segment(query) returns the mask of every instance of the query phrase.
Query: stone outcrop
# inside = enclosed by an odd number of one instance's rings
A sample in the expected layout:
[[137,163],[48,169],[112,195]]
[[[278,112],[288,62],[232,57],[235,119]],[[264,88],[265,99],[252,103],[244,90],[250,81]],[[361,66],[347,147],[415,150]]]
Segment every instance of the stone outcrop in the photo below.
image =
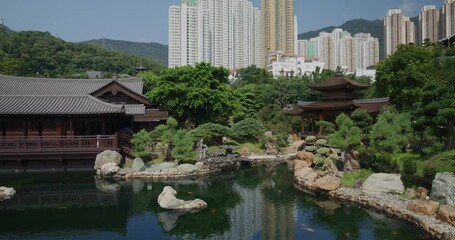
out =
[[118,166],[121,162],[122,157],[121,154],[115,151],[107,150],[105,150],[97,155],[96,157],[94,169],[101,169],[102,166],[107,163],[115,163],[116,166]]
[[2,186],[0,188],[0,201],[1,201],[12,198],[15,194],[17,192],[13,189],[15,188],[10,188]]
[[140,158],[135,158],[134,160],[131,168],[135,171],[142,171],[145,165],[142,159]]
[[427,215],[431,215],[435,214],[439,206],[439,203],[434,201],[430,201],[422,200],[416,199],[418,200],[412,200],[408,202],[407,209],[414,212],[419,213],[421,213]]
[[415,198],[421,200],[427,200],[427,198],[428,190],[426,188],[422,187],[418,187],[416,190],[416,193]]
[[172,187],[166,185],[161,193],[158,198],[158,204],[159,204],[161,208],[168,209],[176,210],[183,209],[202,209],[206,207],[207,207],[207,203],[200,199],[196,199],[191,201],[186,201],[179,199],[175,198],[177,193]]
[[335,176],[331,175],[327,175],[323,177],[316,180],[315,182],[315,186],[319,189],[321,189],[326,191],[330,191],[338,189],[341,185],[341,179]]
[[182,164],[177,167],[177,168],[179,171],[187,173],[191,173],[197,170],[197,167],[195,165],[189,164]]
[[451,206],[447,205],[442,205],[439,209],[438,213],[437,214],[437,219],[444,221],[452,225],[453,226],[455,226],[455,208]]
[[248,148],[244,147],[240,150],[240,155],[244,157],[249,157],[251,154],[251,152]]
[[303,140],[298,140],[296,141],[291,143],[287,149],[287,153],[295,153],[303,150],[305,147],[306,142]]
[[313,162],[314,154],[310,152],[307,152],[303,151],[298,153],[297,154],[297,158],[302,161],[306,162],[309,167],[312,166]]
[[432,189],[430,197],[432,199],[439,202],[440,204],[451,205],[455,205],[455,173],[437,173],[434,180],[432,184]]
[[401,180],[401,176],[398,174],[393,174],[377,173],[371,175],[365,181],[362,185],[362,192],[370,194],[385,194],[389,193],[396,194],[402,194],[404,191],[404,186]]
[[117,174],[120,170],[120,169],[116,163],[112,162],[107,162],[109,163],[105,163],[99,170],[99,175],[104,178],[110,178]]

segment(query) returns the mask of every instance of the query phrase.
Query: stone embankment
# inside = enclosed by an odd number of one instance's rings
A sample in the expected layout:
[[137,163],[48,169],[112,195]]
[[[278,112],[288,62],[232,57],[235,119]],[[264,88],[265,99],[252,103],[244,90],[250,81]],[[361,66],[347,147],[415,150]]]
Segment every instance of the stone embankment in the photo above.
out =
[[398,218],[406,220],[419,226],[429,234],[439,239],[448,240],[455,240],[455,227],[447,223],[437,219],[433,216],[430,216],[413,212],[407,209],[409,201],[401,199],[399,195],[391,194],[379,194],[377,195],[365,194],[359,189],[351,189],[342,187],[336,190],[328,192],[328,195],[332,198],[358,204],[362,206],[372,208]]
[[[325,191],[314,184],[314,181],[309,181],[306,177],[295,176],[296,187],[303,191],[317,192],[327,194],[330,198],[343,201],[354,203],[364,207],[371,208],[387,214],[410,222],[415,224],[434,237],[445,240],[455,240],[455,214],[451,212],[454,208],[446,205],[441,207],[437,215],[435,213],[437,206],[434,209],[433,202],[439,206],[437,202],[425,200],[406,200],[403,195],[393,194],[393,192],[399,191],[402,193],[404,188],[396,184],[392,179],[395,176],[385,176],[380,182],[384,180],[387,186],[375,186],[374,189],[384,189],[379,194],[369,193],[367,186],[362,185],[362,188],[354,189],[342,187],[329,191]],[[377,174],[371,178],[381,176],[381,174]],[[415,211],[420,208],[420,214]],[[446,211],[440,210],[446,208],[450,209]],[[377,185],[378,181],[374,182]],[[414,209],[414,211],[409,210]],[[421,214],[427,212],[426,214]]]

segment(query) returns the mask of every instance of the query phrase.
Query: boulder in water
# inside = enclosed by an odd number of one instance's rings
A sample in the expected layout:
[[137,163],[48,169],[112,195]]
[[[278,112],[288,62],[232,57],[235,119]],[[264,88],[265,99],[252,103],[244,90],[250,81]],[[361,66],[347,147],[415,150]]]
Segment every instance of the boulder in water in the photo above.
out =
[[177,193],[172,187],[168,186],[166,186],[161,193],[158,198],[158,204],[159,204],[161,208],[168,209],[176,210],[181,209],[202,209],[206,207],[207,207],[207,203],[204,201],[200,199],[196,199],[191,201],[186,201],[179,199],[175,198]]

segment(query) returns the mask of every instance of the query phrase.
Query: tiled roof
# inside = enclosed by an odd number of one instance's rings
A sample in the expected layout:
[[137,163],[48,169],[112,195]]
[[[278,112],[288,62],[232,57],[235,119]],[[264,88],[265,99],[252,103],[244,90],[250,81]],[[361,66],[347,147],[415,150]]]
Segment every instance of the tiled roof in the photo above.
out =
[[78,115],[82,114],[86,115],[95,114],[113,114],[117,113],[121,114],[125,112],[125,110],[122,105],[108,103],[89,95],[83,96],[10,96],[0,95],[0,114],[15,115]]
[[131,115],[144,115],[145,113],[145,109],[146,109],[145,105],[141,104],[127,104],[129,105],[125,105],[126,114]]
[[325,81],[313,84],[309,86],[311,89],[316,90],[320,90],[337,89],[347,87],[353,89],[364,89],[368,88],[369,85],[360,83],[342,76],[336,76],[332,78]]
[[[32,96],[41,95],[62,95],[79,96],[88,95],[113,81],[112,79],[58,79],[36,78],[16,77],[0,75],[0,95]],[[131,78],[127,79],[120,79],[116,81],[133,91],[141,95],[143,90],[143,81],[139,78]]]

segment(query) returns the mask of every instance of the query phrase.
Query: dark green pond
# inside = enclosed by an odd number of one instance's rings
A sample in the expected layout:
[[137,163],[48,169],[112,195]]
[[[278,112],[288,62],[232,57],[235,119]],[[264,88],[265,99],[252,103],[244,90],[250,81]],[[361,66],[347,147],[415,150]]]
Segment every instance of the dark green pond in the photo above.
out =
[[[256,167],[225,174],[209,180],[186,181],[162,183],[135,181],[116,186],[94,181],[93,173],[39,174],[0,176],[0,185],[12,186],[16,188],[17,194],[14,198],[0,202],[0,239],[170,239],[334,239],[428,239],[420,229],[403,221],[396,220],[375,212],[339,202],[331,201],[322,196],[314,196],[294,189],[292,175],[285,167],[271,169],[264,167]],[[158,196],[166,184],[173,187],[179,192],[178,197],[185,199],[201,198],[208,203],[208,208],[196,213],[187,213],[180,216],[176,212],[161,210],[157,203]],[[111,190],[100,191],[108,186]]]

